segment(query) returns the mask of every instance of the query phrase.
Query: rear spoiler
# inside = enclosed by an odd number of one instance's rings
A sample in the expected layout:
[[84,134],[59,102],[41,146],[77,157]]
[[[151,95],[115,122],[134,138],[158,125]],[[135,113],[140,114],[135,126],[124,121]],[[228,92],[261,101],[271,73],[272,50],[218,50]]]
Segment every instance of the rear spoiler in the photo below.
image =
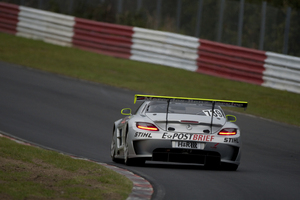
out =
[[[212,105],[212,113],[213,113],[216,105],[219,106],[234,107],[243,108],[246,110],[248,103],[243,101],[220,100],[212,99],[193,98],[181,97],[163,96],[147,95],[136,94],[134,99],[134,103],[136,103],[136,101],[166,101],[168,104],[167,108],[166,121],[166,130],[167,132],[168,115],[168,111],[170,102],[186,103],[197,104],[207,104]],[[211,117],[210,130],[211,128],[210,133],[212,133],[213,118],[214,114]]]
[[246,109],[248,104],[248,103],[244,101],[240,101],[222,100],[210,99],[194,98],[180,97],[164,96],[146,95],[136,94],[134,99],[134,103],[136,103],[136,101],[163,101],[170,102],[187,103],[191,103],[196,104],[194,103],[202,104],[206,104],[230,107],[237,107]]

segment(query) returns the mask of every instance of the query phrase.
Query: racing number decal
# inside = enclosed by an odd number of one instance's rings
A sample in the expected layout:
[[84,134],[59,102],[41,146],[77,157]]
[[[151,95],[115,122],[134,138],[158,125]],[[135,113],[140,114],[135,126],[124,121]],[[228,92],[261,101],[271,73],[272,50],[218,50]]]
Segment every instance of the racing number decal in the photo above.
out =
[[[214,109],[214,117],[223,117],[223,116],[222,112],[218,109]],[[206,116],[211,116],[212,114],[212,110],[211,109],[209,110],[203,110],[203,112],[204,112]]]

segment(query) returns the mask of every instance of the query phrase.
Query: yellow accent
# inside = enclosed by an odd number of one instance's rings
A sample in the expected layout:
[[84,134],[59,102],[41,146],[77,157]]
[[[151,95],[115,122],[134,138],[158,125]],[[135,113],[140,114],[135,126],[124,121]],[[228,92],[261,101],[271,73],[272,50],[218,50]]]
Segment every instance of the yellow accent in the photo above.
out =
[[226,120],[227,118],[227,116],[231,116],[235,118],[235,120],[228,120],[231,122],[236,122],[237,119],[236,116],[232,115],[226,115]]
[[[121,110],[121,114],[124,115],[131,115],[131,109],[129,108],[125,108]],[[126,110],[130,110],[130,113],[123,113],[125,112],[122,112]]]
[[136,103],[137,99],[138,96],[145,97],[163,98],[168,99],[174,99],[191,100],[208,101],[220,102],[229,103],[237,103],[248,104],[247,102],[243,101],[238,101],[224,100],[208,99],[196,98],[180,97],[164,96],[147,95],[136,94],[134,100],[134,104]]

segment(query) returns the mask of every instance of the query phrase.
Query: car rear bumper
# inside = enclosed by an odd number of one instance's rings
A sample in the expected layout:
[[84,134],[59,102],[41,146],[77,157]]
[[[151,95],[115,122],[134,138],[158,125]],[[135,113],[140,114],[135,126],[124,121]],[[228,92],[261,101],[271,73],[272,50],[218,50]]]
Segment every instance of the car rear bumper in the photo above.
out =
[[143,157],[155,161],[177,162],[188,163],[192,163],[205,164],[208,160],[211,162],[227,162],[237,164],[239,164],[240,158],[240,147],[235,145],[217,143],[209,142],[204,143],[203,149],[179,148],[172,148],[172,140],[159,140],[153,139],[149,140],[145,139],[146,140],[133,140],[133,146],[134,154],[130,155],[130,157]]

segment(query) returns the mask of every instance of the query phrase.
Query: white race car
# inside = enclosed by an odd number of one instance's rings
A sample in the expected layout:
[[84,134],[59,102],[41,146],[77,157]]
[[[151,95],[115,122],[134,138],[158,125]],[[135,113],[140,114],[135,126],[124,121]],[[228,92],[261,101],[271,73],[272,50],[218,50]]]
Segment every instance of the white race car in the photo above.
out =
[[122,109],[121,113],[127,116],[114,122],[111,146],[111,154],[112,160],[116,162],[123,161],[128,165],[139,165],[144,164],[146,160],[157,161],[192,163],[202,164],[206,167],[211,168],[219,168],[229,170],[236,170],[240,164],[241,152],[241,135],[239,127],[233,123],[237,119],[231,115],[226,116],[220,106],[227,106],[245,108],[247,107],[247,102],[209,99],[178,97],[145,95],[135,95],[134,103],[137,101],[144,101],[133,115],[130,108]]

